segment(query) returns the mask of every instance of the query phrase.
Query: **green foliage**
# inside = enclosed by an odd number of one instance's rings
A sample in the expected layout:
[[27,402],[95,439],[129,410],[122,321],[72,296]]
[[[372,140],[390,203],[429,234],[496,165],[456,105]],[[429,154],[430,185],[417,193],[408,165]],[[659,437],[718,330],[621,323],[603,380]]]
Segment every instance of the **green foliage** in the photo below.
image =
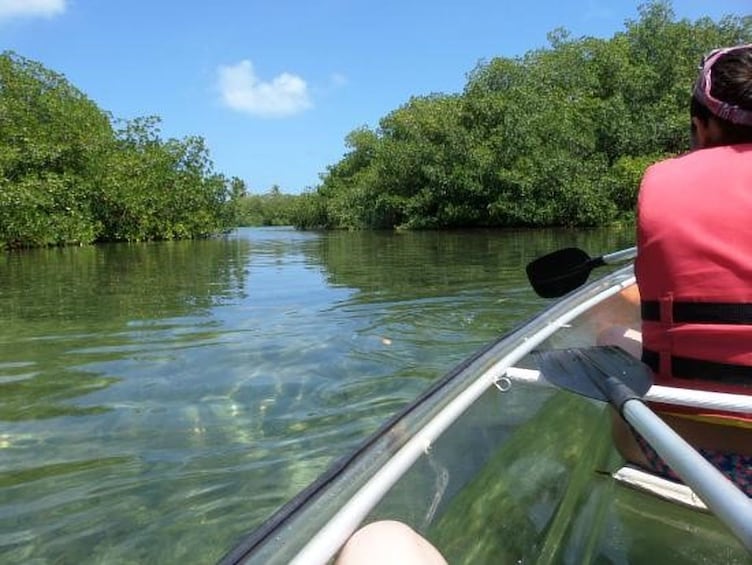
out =
[[0,58],[0,245],[43,245],[63,243],[85,243],[93,240],[99,227],[86,196],[91,188],[97,161],[106,153],[111,131],[108,116],[62,77],[33,62],[11,54],[2,54]]
[[203,138],[161,139],[158,118],[146,117],[123,123],[112,119],[62,76],[11,52],[0,54],[0,247],[204,237],[237,225],[295,225],[302,228],[427,229],[490,226],[596,226],[628,219],[633,213],[640,177],[649,163],[688,149],[687,107],[699,57],[713,47],[752,41],[752,17],[727,17],[720,20],[676,21],[669,2],[659,0],[639,7],[639,17],[610,39],[574,38],[563,28],[549,33],[549,47],[531,51],[518,58],[496,58],[481,62],[470,72],[462,94],[417,96],[382,118],[377,129],[357,128],[346,137],[347,154],[326,170],[317,189],[300,195],[284,195],[274,186],[266,195],[248,195],[243,181],[215,173]]
[[207,148],[201,137],[188,137],[182,140],[171,139],[164,141],[160,138],[157,117],[135,119],[116,132],[113,149],[106,162],[97,196],[97,209],[105,224],[100,239],[111,240],[141,241],[159,239],[177,239],[208,236],[224,229],[229,218],[224,206],[232,200],[232,186],[237,180],[227,182],[225,178],[212,172]]
[[556,29],[549,34],[550,47],[532,51],[519,58],[497,58],[479,63],[469,74],[463,94],[416,97],[381,120],[377,129],[359,128],[346,137],[348,151],[341,161],[329,167],[316,191],[305,197],[305,213],[295,225],[346,228],[441,228],[485,226],[597,226],[620,221],[632,216],[640,177],[650,162],[688,150],[688,103],[699,60],[712,47],[752,41],[752,17],[676,21],[670,3],[659,1],[640,6],[638,19],[626,22],[625,29],[608,40],[585,37],[573,39],[566,30]]
[[0,53],[0,247],[22,247],[88,243],[107,240],[132,241],[201,237],[222,231],[233,224],[233,182],[213,172],[207,149],[201,137],[160,140],[157,118],[140,118],[127,123],[116,132],[110,117],[60,75],[13,53]]
[[237,220],[237,226],[273,226],[292,225],[291,217],[295,196],[281,193],[279,187],[275,185],[266,194],[244,194],[237,202],[238,211]]
[[295,204],[290,215],[291,224],[304,229],[326,228],[331,226],[324,201],[316,194],[312,192],[305,192],[294,199]]

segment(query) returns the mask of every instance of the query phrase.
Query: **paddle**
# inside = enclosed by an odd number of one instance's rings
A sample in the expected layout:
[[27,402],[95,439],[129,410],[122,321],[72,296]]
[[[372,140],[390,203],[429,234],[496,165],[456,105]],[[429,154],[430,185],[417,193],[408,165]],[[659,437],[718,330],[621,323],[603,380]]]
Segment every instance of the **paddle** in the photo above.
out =
[[533,353],[539,364],[541,373],[547,380],[563,389],[600,400],[609,402],[617,408],[622,416],[655,450],[687,485],[697,493],[709,509],[730,528],[748,550],[752,553],[752,500],[748,497],[645,405],[640,399],[650,387],[652,380],[650,369],[638,360],[616,346],[604,346],[575,349],[553,350]]
[[571,248],[564,248],[535,259],[526,266],[527,275],[531,285],[537,294],[545,298],[552,298],[559,297],[577,288],[586,282],[592,270],[597,267],[621,262],[636,257],[636,247],[630,248],[593,258],[580,248]]

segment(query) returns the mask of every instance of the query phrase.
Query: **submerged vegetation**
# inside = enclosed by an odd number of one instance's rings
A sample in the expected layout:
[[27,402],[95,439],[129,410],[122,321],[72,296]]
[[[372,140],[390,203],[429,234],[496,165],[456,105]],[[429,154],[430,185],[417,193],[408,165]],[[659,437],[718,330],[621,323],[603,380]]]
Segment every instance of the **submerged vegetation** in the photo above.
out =
[[631,220],[640,177],[649,163],[688,149],[688,99],[701,55],[713,47],[752,41],[752,16],[676,21],[669,2],[657,1],[641,7],[639,17],[610,39],[573,38],[563,29],[549,33],[549,47],[531,51],[518,58],[500,57],[481,62],[469,73],[463,93],[417,96],[381,119],[377,128],[359,127],[346,136],[347,153],[322,174],[320,186],[298,195],[282,194],[276,186],[260,196],[247,193],[244,181],[216,173],[202,137],[162,140],[157,117],[117,121],[59,75],[12,52],[0,53],[0,248],[205,237],[239,225],[294,225],[300,228],[359,229],[431,229],[469,227],[594,226]]
[[550,47],[532,51],[519,58],[495,58],[480,63],[469,75],[462,94],[417,96],[381,119],[376,129],[358,128],[346,137],[348,152],[322,176],[322,184],[299,201],[294,219],[297,226],[337,228],[441,228],[491,226],[596,226],[632,218],[640,177],[649,163],[688,149],[689,127],[688,104],[700,57],[711,48],[752,41],[752,17],[677,21],[668,2],[656,2],[640,7],[639,19],[627,22],[624,30],[609,39],[573,38],[563,29],[549,33]]

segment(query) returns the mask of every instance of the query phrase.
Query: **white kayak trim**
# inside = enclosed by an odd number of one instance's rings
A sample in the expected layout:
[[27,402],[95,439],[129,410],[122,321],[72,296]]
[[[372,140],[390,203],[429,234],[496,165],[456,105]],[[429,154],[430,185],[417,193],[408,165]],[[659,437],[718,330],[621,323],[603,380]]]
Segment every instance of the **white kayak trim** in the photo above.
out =
[[592,307],[635,283],[635,276],[630,276],[581,302],[553,320],[543,329],[521,339],[519,345],[493,365],[453,399],[379,469],[337,512],[308,542],[290,563],[294,565],[308,565],[328,562],[355,531],[368,514],[420,457],[429,451],[435,440],[451,425],[490,387],[495,385],[506,373],[508,369],[561,328]]
[[[653,385],[642,399],[646,401],[687,407],[700,408],[746,414],[752,413],[752,396],[748,395],[715,392],[664,386],[660,385]],[[548,383],[538,370],[515,367],[510,367],[501,379],[500,383],[506,378],[513,382],[519,382],[537,385],[554,387],[555,385]]]

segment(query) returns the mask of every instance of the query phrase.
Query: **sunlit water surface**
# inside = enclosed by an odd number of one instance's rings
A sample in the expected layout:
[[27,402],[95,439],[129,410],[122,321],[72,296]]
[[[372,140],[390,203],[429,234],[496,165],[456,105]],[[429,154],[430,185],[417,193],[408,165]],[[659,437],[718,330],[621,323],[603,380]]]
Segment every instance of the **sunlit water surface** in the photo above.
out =
[[8,254],[0,264],[0,560],[21,563],[207,563],[220,558],[244,532],[249,531],[455,364],[546,305],[527,286],[523,266],[534,257],[566,245],[579,245],[594,255],[632,245],[631,230],[420,233],[312,233],[278,228],[238,230],[225,238],[206,241],[54,249]]

